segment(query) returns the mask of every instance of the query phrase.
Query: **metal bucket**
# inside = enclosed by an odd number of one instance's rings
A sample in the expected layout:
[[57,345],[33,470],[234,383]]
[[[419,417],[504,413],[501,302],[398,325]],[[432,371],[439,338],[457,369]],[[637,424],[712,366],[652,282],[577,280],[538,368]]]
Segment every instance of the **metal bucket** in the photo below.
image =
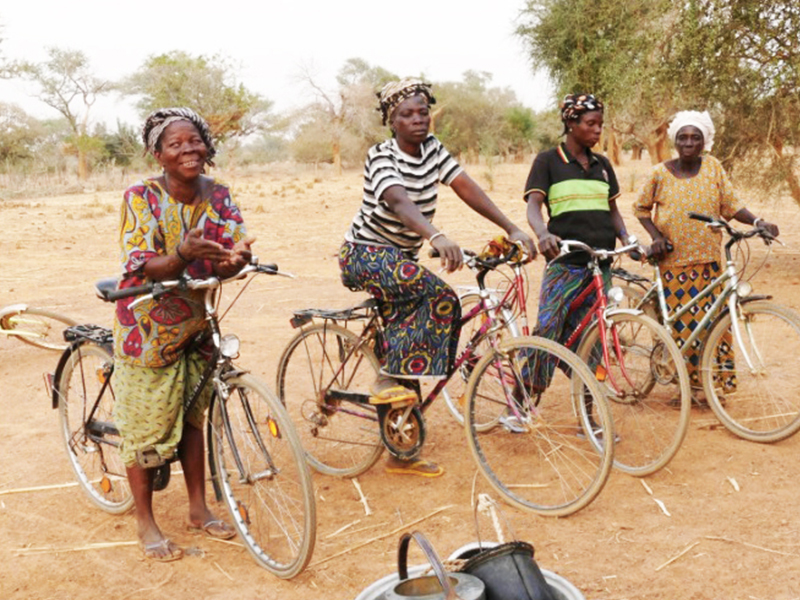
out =
[[[485,584],[477,577],[464,573],[447,573],[437,555],[424,536],[420,532],[416,531],[412,533],[406,533],[401,537],[398,552],[398,576],[400,581],[389,586],[381,598],[385,600],[485,600]],[[433,576],[409,577],[407,562],[408,545],[411,539],[415,540],[426,555],[435,573]]]

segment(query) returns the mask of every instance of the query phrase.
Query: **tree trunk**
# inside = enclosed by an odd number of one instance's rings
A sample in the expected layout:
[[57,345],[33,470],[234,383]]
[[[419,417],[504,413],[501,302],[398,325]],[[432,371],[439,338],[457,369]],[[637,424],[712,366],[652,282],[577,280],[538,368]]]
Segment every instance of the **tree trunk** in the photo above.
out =
[[[798,179],[793,167],[793,160],[786,167],[785,179],[788,185],[792,199],[800,206],[800,179]],[[783,159],[783,146],[782,139],[778,138],[774,138],[770,142],[776,153],[779,159]]]
[[663,123],[652,132],[645,141],[645,145],[651,161],[652,166],[671,159],[671,146],[667,137],[666,132],[668,127],[667,123]]
[[340,177],[342,174],[341,146],[339,139],[334,139],[332,145],[333,163],[337,173]]
[[614,130],[609,129],[607,133],[607,155],[614,166],[621,166],[621,150],[618,137],[614,131]]
[[88,162],[85,150],[83,150],[79,145],[78,150],[78,169],[77,173],[79,181],[87,181],[89,173]]
[[642,145],[637,144],[632,146],[631,155],[632,160],[641,160],[644,148]]

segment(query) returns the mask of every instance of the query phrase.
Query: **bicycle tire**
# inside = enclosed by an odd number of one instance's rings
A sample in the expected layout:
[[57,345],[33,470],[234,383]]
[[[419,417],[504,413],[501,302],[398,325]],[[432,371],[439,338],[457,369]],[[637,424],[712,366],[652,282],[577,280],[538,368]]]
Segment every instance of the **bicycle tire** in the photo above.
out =
[[[654,473],[669,463],[679,450],[688,430],[691,414],[691,392],[690,381],[684,358],[669,332],[654,320],[645,315],[626,312],[609,312],[606,316],[609,360],[610,364],[604,362],[598,322],[585,332],[577,353],[595,373],[596,378],[604,380],[603,387],[607,395],[616,433],[620,439],[615,452],[615,469],[640,477]],[[619,336],[621,356],[616,355],[612,334],[615,330]]]
[[345,400],[326,400],[326,395],[331,388],[344,392],[367,394],[380,368],[380,364],[372,349],[364,345],[347,360],[346,367],[335,380],[334,375],[342,366],[342,361],[359,340],[359,336],[343,327],[326,322],[313,324],[299,332],[288,344],[279,361],[277,380],[278,395],[296,426],[310,465],[320,473],[340,477],[354,477],[366,471],[377,461],[383,450],[377,412],[374,406]]
[[[466,431],[470,449],[488,483],[510,504],[528,512],[546,516],[566,516],[581,510],[595,499],[606,483],[613,463],[614,445],[614,426],[603,392],[584,363],[572,352],[556,342],[539,337],[525,337],[507,339],[482,358],[474,370],[467,389]],[[484,422],[480,415],[484,409],[495,415],[498,405],[507,406],[507,393],[511,385],[515,399],[522,407],[524,431],[515,433],[500,423],[489,431],[478,431],[474,424]],[[549,359],[558,361],[570,374],[557,368],[549,386],[539,394],[534,391],[534,380],[529,370],[534,360]],[[585,409],[590,404],[593,408],[591,417]],[[586,425],[594,420],[592,428]]]
[[71,466],[83,491],[96,506],[111,514],[125,513],[132,505],[134,501],[128,481],[126,469],[120,458],[118,449],[121,439],[112,422],[113,389],[110,385],[105,389],[94,415],[92,428],[86,429],[85,421],[100,392],[104,379],[111,375],[110,369],[113,365],[113,356],[111,350],[87,340],[75,344],[70,348],[59,377],[54,383],[54,391],[58,400],[60,431]]
[[[486,334],[480,338],[473,348],[473,353],[451,376],[441,393],[448,411],[460,425],[464,425],[465,392],[469,378],[475,366],[483,355],[492,348],[492,341],[496,342],[507,331],[510,337],[516,337],[520,335],[514,320],[506,319],[505,326],[500,330]],[[465,324],[460,334],[457,356],[461,354],[475,333],[484,323],[487,316],[483,315],[478,315]],[[471,309],[482,301],[478,293],[471,292],[460,297],[462,309],[462,315],[468,314]],[[488,430],[495,426],[500,414],[488,416],[485,424],[476,424],[479,430]]]
[[[718,361],[719,349],[727,345],[732,338],[730,313],[726,313],[712,326],[702,352],[701,371],[706,398],[719,420],[729,431],[746,440],[765,443],[772,443],[788,438],[800,430],[800,365],[797,358],[800,353],[800,316],[792,310],[769,301],[752,301],[738,304],[742,317],[741,330],[746,352],[754,360],[761,356],[761,368],[754,372],[748,369],[737,342],[733,340],[733,364]],[[735,386],[726,390],[731,377],[735,377]]]
[[[213,468],[219,488],[235,527],[248,550],[258,564],[278,577],[286,579],[294,577],[307,566],[314,549],[316,532],[316,513],[312,480],[302,446],[290,418],[278,398],[261,382],[252,376],[245,374],[226,380],[230,395],[223,401],[215,394],[211,419]],[[237,455],[244,470],[240,472],[236,459]]]
[[62,333],[66,327],[77,325],[77,321],[55,312],[44,309],[22,305],[19,309],[2,315],[0,319],[0,328],[8,334],[27,344],[48,350],[63,351],[69,347],[68,343],[63,340]]

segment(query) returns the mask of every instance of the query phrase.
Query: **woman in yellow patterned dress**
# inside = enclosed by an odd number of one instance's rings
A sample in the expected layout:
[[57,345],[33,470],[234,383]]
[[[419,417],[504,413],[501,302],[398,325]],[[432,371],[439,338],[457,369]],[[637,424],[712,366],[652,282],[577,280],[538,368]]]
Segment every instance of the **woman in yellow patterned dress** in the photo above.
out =
[[[120,449],[134,498],[139,540],[146,557],[165,562],[183,557],[182,549],[163,535],[153,517],[152,502],[155,468],[176,457],[181,461],[189,498],[188,528],[216,538],[232,538],[235,531],[211,512],[205,500],[203,417],[212,390],[207,386],[200,401],[186,414],[182,403],[200,377],[209,355],[188,344],[205,327],[202,291],[172,291],[157,300],[149,300],[130,308],[133,297],[117,302],[114,327],[116,401],[113,415],[123,440]],[[146,148],[162,166],[163,174],[131,186],[124,194],[120,238],[123,273],[120,289],[177,277],[185,271],[194,278],[233,276],[249,261],[251,239],[247,238],[240,212],[227,187],[204,175],[205,164],[211,164],[215,151],[206,122],[189,108],[171,108],[157,110],[148,117],[142,134]]]
[[[668,135],[674,141],[678,157],[655,166],[634,204],[634,213],[652,238],[652,251],[658,257],[665,288],[665,298],[670,311],[676,311],[721,273],[721,234],[688,217],[690,211],[762,227],[776,237],[779,232],[777,226],[754,216],[739,200],[720,162],[709,154],[702,154],[711,150],[715,129],[708,112],[684,111],[677,114],[669,126]],[[703,340],[701,335],[686,354],[694,404],[703,405],[702,386],[699,375],[699,350]],[[698,313],[685,315],[673,328],[673,334],[679,347],[683,345],[715,299],[711,296],[703,303]],[[667,253],[668,241],[675,248]]]

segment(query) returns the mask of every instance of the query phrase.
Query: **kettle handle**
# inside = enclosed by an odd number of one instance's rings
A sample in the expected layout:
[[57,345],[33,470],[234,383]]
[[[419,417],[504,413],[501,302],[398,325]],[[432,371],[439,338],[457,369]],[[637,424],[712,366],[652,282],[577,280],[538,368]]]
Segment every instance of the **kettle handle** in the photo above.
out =
[[406,532],[401,536],[398,549],[398,573],[400,581],[408,579],[407,560],[409,542],[413,538],[424,552],[430,563],[445,594],[445,600],[456,600],[458,597],[451,585],[442,563],[438,556],[428,541],[420,531],[414,531],[410,533]]

